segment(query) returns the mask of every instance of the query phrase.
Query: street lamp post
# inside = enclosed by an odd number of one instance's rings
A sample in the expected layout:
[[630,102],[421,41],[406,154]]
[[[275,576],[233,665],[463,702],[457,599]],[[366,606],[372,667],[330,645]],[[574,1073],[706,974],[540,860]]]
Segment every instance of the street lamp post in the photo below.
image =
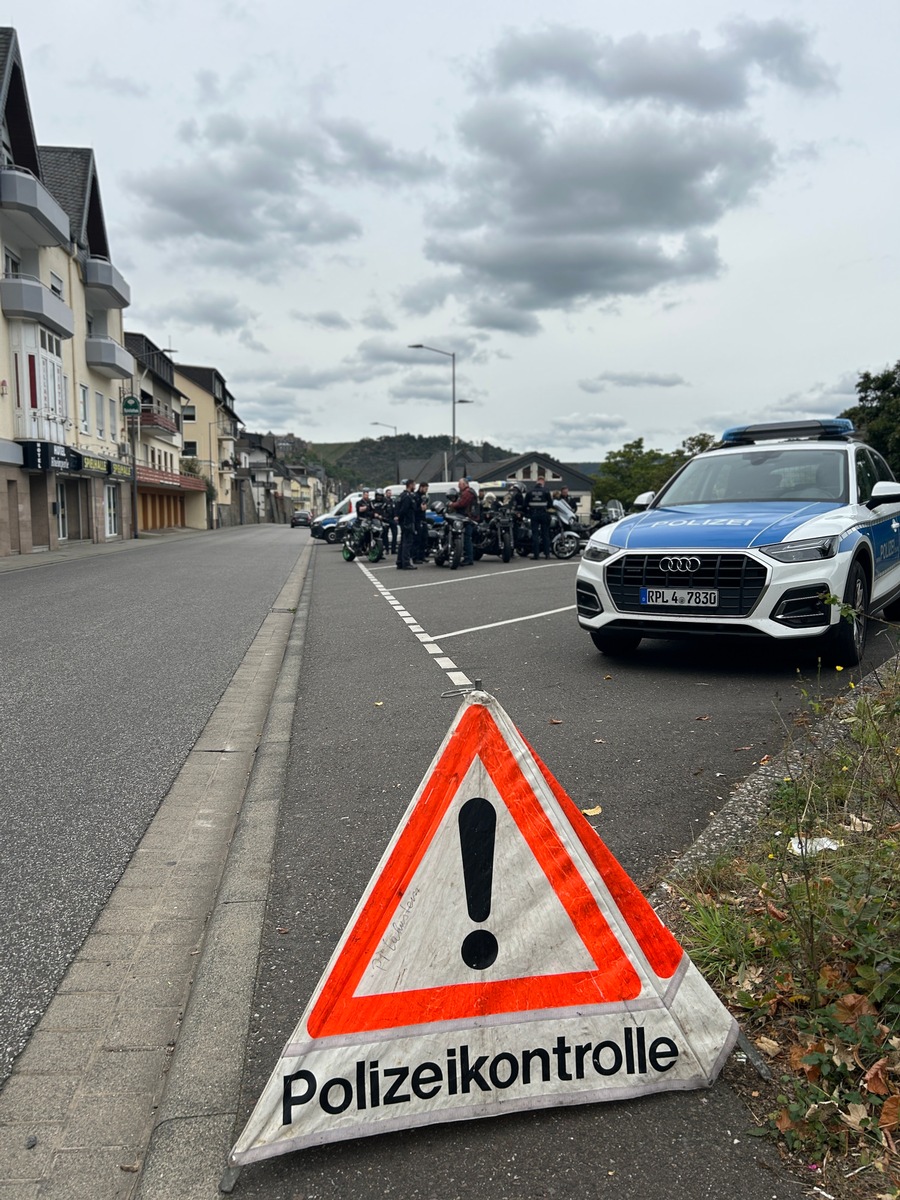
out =
[[392,425],[388,423],[374,421],[370,423],[374,426],[379,426],[392,429],[394,437],[395,465],[396,469],[396,482],[400,484],[400,470],[399,449],[397,444],[398,434],[398,427]]
[[451,446],[452,462],[455,470],[456,446],[456,356],[455,352],[450,352],[422,344],[412,344],[407,348],[428,350],[451,358],[452,372],[452,392],[451,396],[452,406],[452,431]]

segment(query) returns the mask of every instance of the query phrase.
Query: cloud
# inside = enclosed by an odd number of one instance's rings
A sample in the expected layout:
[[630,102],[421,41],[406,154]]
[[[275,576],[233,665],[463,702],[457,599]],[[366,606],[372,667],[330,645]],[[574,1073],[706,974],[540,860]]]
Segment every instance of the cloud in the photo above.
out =
[[[389,187],[418,183],[438,177],[444,168],[428,154],[399,152],[367,130],[360,122],[320,116],[291,124],[269,118],[248,119],[221,109],[201,119],[193,117],[183,122],[177,133],[190,152],[186,159],[126,177],[125,184],[138,205],[137,231],[150,241],[176,244],[191,256],[205,262],[234,263],[236,253],[243,268],[259,279],[275,278],[306,249],[345,243],[363,233],[360,219],[335,207],[325,194],[327,188],[370,185]],[[201,72],[196,78],[202,94],[213,98],[219,85],[213,73]]]
[[142,310],[145,317],[151,321],[176,321],[183,327],[189,329],[205,327],[219,334],[230,333],[244,329],[256,319],[258,314],[244,305],[235,296],[196,291],[188,292],[183,298],[170,300],[164,307]]
[[530,444],[549,446],[562,449],[572,449],[581,452],[594,448],[620,445],[628,428],[628,421],[618,414],[573,412],[567,416],[555,418],[549,426],[541,432],[530,435]]
[[618,372],[606,371],[591,378],[578,381],[578,387],[583,391],[594,395],[607,390],[609,385],[627,388],[636,388],[657,387],[668,388],[688,385],[684,378],[676,374],[669,374],[630,372]]
[[396,330],[396,324],[382,311],[375,308],[369,308],[360,319],[361,324],[374,331],[383,331],[387,332]]
[[352,323],[339,313],[332,310],[313,313],[305,313],[293,309],[289,315],[294,318],[308,324],[327,330],[339,330],[344,331],[352,329]]
[[720,45],[705,47],[696,31],[649,36],[640,33],[616,41],[589,30],[556,25],[531,33],[510,32],[499,41],[481,78],[482,86],[499,89],[550,84],[574,93],[614,103],[647,101],[705,112],[742,109],[748,104],[755,73],[801,91],[834,90],[834,71],[811,51],[811,34],[783,20],[759,21],[741,20],[726,25]]
[[473,101],[457,124],[462,157],[440,202],[429,209],[425,252],[436,273],[404,289],[399,300],[407,311],[431,312],[454,297],[470,327],[533,336],[541,330],[540,311],[575,311],[717,278],[724,270],[716,229],[730,213],[752,204],[787,164],[752,108],[759,80],[776,83],[817,94],[834,88],[834,71],[813,53],[810,33],[786,21],[744,21],[729,24],[718,43],[707,46],[696,32],[614,40],[584,30],[555,26],[535,32],[505,34],[481,68]]
[[131,77],[112,75],[104,64],[95,61],[85,74],[71,81],[73,87],[89,88],[93,91],[106,92],[116,97],[139,99],[150,95],[150,86]]

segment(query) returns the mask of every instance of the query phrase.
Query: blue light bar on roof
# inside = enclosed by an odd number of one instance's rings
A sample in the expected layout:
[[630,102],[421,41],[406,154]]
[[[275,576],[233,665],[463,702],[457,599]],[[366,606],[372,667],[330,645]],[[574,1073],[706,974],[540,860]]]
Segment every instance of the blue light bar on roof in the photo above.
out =
[[818,440],[843,438],[855,433],[852,421],[846,418],[828,419],[773,423],[731,427],[724,432],[721,440],[724,445],[751,444],[759,441],[795,439]]

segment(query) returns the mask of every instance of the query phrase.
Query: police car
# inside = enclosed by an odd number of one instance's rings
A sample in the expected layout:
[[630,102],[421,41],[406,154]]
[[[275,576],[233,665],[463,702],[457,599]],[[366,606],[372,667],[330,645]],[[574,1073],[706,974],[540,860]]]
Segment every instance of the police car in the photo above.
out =
[[740,426],[727,430],[718,446],[689,460],[657,493],[643,496],[646,508],[598,531],[588,541],[577,575],[577,619],[599,650],[612,655],[632,652],[643,639],[717,634],[744,635],[777,640],[820,639],[817,648],[827,663],[854,666],[863,656],[869,614],[882,611],[888,620],[900,620],[900,487],[882,456],[859,440],[849,419]]

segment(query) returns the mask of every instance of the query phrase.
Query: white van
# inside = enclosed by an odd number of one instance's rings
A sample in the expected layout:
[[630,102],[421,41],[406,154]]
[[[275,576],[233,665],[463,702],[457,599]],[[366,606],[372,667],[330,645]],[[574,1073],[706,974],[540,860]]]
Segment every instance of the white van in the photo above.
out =
[[[361,490],[350,493],[331,509],[314,520],[310,528],[312,537],[327,541],[333,544],[337,539],[337,523],[342,517],[355,514],[357,502],[363,494]],[[402,489],[399,485],[391,483],[382,488],[367,488],[370,498],[374,498],[376,490],[382,491],[389,487],[395,500]]]

